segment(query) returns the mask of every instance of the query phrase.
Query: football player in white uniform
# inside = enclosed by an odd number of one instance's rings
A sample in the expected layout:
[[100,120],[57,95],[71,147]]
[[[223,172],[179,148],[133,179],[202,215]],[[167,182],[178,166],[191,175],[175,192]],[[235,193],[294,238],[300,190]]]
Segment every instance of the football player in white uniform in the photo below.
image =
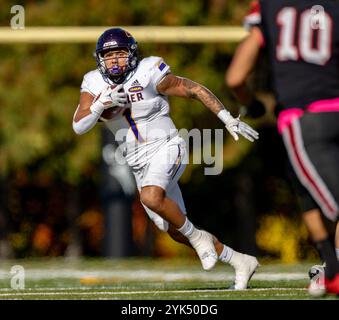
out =
[[235,140],[241,135],[252,142],[258,138],[258,133],[238,118],[233,118],[220,101],[205,87],[188,79],[173,75],[169,67],[162,58],[151,56],[138,61],[137,43],[130,33],[120,28],[112,28],[105,31],[98,40],[96,47],[96,57],[98,68],[85,74],[81,87],[80,102],[73,117],[73,129],[78,134],[82,134],[90,130],[97,122],[105,110],[113,107],[117,108],[117,116],[103,123],[113,132],[118,143],[122,146],[126,160],[134,174],[142,203],[148,215],[160,230],[167,232],[175,240],[194,248],[201,261],[204,270],[211,270],[218,260],[231,265],[235,270],[235,281],[232,289],[246,289],[249,281],[259,264],[255,257],[240,253],[223,244],[214,236],[206,231],[198,229],[187,219],[185,206],[178,183],[187,163],[187,154],[184,140],[179,136],[176,128],[169,115],[169,105],[167,96],[177,96],[199,100],[209,109],[219,117]]

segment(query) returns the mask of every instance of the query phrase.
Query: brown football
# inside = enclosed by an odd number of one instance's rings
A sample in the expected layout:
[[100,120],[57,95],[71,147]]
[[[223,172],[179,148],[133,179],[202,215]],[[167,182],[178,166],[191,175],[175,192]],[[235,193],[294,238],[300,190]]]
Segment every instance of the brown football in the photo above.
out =
[[124,108],[118,107],[110,107],[112,108],[105,109],[102,113],[99,119],[99,121],[106,121],[111,120],[121,113]]
[[[123,108],[119,107],[110,107],[112,108],[105,109],[102,113],[98,121],[101,122],[107,121],[111,120],[121,113],[121,112]],[[111,89],[113,89],[117,86],[115,85],[111,85]],[[120,92],[124,90],[122,89],[118,91]],[[97,96],[96,100],[98,98]]]

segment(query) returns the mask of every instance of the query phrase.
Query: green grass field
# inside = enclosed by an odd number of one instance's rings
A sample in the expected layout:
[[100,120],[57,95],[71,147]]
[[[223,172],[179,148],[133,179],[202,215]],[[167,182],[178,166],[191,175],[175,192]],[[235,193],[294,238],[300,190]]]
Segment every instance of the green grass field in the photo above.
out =
[[[316,299],[308,295],[306,288],[308,281],[307,271],[313,262],[294,265],[285,265],[260,261],[262,265],[251,280],[249,289],[241,291],[231,291],[226,289],[231,285],[234,274],[232,268],[219,263],[212,271],[208,272],[203,271],[198,260],[160,259],[146,259],[142,258],[124,259],[92,259],[70,260],[60,258],[56,259],[0,261],[0,299],[50,299],[121,300],[125,299],[154,300],[264,300],[273,300]],[[25,274],[24,289],[11,289],[11,283],[15,280],[10,272],[14,265],[24,266]],[[336,299],[336,296],[327,296],[320,299]]]

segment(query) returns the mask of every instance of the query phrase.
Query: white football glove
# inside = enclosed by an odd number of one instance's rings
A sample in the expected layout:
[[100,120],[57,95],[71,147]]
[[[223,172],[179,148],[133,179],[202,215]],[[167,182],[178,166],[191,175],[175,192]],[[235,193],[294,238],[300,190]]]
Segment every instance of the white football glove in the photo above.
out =
[[125,107],[127,103],[127,96],[125,92],[119,92],[119,90],[123,89],[123,85],[119,84],[114,88],[112,89],[110,85],[107,85],[100,93],[92,104],[90,108],[92,113],[94,112],[100,115],[106,109],[113,107]]
[[236,141],[239,139],[238,134],[242,135],[244,137],[248,140],[252,142],[258,139],[260,134],[251,127],[244,122],[243,123],[240,119],[240,115],[236,118],[232,117],[232,116],[227,110],[223,110],[218,113],[219,120],[220,118],[224,123],[226,128],[232,136]]

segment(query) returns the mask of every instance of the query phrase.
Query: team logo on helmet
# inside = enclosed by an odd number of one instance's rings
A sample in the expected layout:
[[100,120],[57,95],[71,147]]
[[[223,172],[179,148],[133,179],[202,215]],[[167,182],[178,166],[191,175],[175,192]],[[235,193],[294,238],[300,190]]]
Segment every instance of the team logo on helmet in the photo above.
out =
[[106,42],[103,44],[103,48],[107,47],[111,47],[116,46],[118,45],[116,41],[108,41],[110,42]]

